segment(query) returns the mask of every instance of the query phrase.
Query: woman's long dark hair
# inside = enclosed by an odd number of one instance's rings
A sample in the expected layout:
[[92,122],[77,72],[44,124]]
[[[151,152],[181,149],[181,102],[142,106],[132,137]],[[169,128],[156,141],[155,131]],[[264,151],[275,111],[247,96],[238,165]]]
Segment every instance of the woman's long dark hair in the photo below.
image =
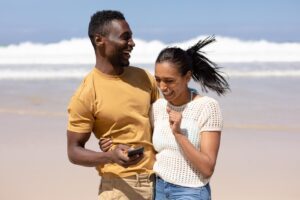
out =
[[228,89],[230,91],[229,85],[225,78],[220,74],[219,68],[216,63],[212,62],[208,58],[204,56],[204,52],[200,50],[205,46],[215,41],[214,36],[205,38],[204,40],[200,40],[193,46],[189,48],[185,51],[180,48],[176,47],[168,47],[162,50],[159,54],[157,58],[156,63],[167,62],[171,62],[177,65],[178,69],[183,77],[188,71],[192,71],[192,78],[201,85],[203,91],[207,92],[209,90],[215,91],[219,95],[224,95]]

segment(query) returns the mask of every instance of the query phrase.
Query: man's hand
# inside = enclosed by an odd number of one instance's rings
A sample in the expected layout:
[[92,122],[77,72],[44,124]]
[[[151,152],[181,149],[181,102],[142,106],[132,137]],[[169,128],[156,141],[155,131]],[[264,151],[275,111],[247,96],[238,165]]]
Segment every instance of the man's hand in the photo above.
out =
[[124,167],[128,167],[128,166],[137,164],[137,163],[143,159],[143,155],[137,155],[130,157],[129,158],[127,154],[128,150],[133,149],[128,146],[123,144],[120,144],[116,146],[116,148],[111,151],[111,156],[112,162],[116,163]]

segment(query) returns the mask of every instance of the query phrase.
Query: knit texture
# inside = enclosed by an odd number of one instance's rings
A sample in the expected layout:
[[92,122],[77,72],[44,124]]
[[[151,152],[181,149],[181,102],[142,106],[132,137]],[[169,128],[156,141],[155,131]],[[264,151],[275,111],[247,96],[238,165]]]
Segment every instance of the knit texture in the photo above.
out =
[[204,96],[181,106],[175,106],[171,105],[164,99],[159,99],[153,104],[151,112],[151,121],[154,128],[153,137],[153,141],[154,147],[157,152],[156,157],[156,161],[154,165],[154,172],[167,182],[183,186],[192,187],[199,187],[208,183],[210,179],[204,179],[199,171],[193,167],[192,163],[186,159],[170,128],[169,121],[169,117],[166,111],[167,106],[174,110],[182,113],[181,130],[195,147],[200,150],[201,131],[221,131],[223,122],[219,105],[217,101],[210,97]]

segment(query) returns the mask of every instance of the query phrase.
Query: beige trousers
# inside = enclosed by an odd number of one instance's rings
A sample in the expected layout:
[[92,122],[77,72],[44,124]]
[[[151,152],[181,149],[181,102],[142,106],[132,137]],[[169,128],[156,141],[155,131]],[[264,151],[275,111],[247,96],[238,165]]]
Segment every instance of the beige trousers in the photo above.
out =
[[155,177],[154,175],[142,174],[138,174],[140,175],[136,175],[124,178],[112,177],[107,177],[103,176],[101,180],[101,183],[99,189],[99,193],[98,200],[150,200],[154,199],[154,191]]

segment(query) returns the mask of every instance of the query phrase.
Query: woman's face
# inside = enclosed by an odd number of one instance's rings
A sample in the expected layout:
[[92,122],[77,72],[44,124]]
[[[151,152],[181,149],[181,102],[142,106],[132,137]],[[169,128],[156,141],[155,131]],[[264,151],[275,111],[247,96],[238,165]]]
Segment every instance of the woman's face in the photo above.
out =
[[164,61],[160,63],[156,63],[155,68],[155,77],[157,84],[163,95],[165,99],[173,105],[181,105],[185,103],[186,103],[187,95],[189,99],[188,81],[189,82],[191,77],[191,73],[190,71],[185,75],[183,76],[180,74],[176,65],[172,63],[167,61]]

